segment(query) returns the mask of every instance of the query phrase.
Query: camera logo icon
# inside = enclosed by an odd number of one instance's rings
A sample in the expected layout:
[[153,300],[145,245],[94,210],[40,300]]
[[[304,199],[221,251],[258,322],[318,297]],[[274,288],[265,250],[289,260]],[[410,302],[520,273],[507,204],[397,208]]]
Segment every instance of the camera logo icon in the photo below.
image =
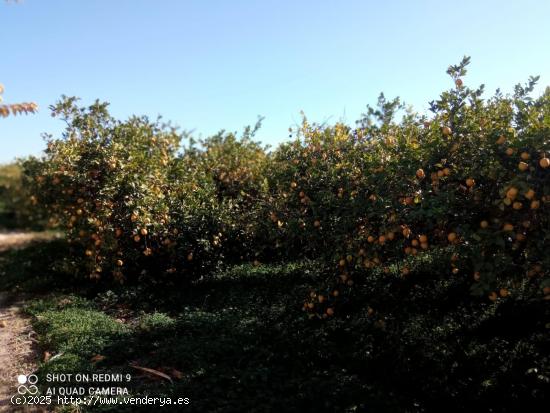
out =
[[38,392],[38,387],[35,385],[38,381],[38,377],[34,374],[26,375],[20,374],[22,375],[18,375],[17,380],[19,384],[17,390],[20,395],[30,394],[31,395],[36,395]]

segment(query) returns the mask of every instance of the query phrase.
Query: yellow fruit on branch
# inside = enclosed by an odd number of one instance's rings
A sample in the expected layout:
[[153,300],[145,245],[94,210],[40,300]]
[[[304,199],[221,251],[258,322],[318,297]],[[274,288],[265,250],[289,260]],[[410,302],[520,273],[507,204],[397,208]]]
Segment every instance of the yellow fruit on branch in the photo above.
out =
[[545,157],[541,159],[540,158],[539,164],[541,168],[545,169],[550,167],[550,158]]
[[522,209],[523,205],[521,202],[517,201],[515,202],[514,202],[512,206],[514,210],[518,210]]
[[510,187],[507,191],[506,193],[506,197],[509,199],[514,200],[518,194],[518,189],[514,187]]
[[521,161],[523,162],[519,162],[518,167],[519,170],[523,172],[528,170],[529,169],[529,165],[525,162]]
[[529,200],[533,199],[535,195],[535,191],[533,189],[529,189],[525,194],[525,198]]
[[442,129],[442,132],[444,136],[450,136],[452,133],[452,131],[450,127],[446,126],[445,125]]

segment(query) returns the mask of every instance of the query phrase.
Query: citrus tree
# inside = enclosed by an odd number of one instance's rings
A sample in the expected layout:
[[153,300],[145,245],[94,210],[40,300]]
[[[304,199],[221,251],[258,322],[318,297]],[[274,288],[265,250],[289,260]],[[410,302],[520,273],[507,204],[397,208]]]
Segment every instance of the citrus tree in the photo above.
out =
[[[304,258],[322,259],[335,273],[335,283],[327,280],[322,300],[306,300],[305,307],[312,315],[333,315],[343,292],[352,288],[358,276],[374,272],[387,275],[396,269],[402,279],[414,278],[414,261],[425,256],[445,257],[446,265],[441,276],[462,277],[470,282],[471,293],[494,301],[522,288],[531,288],[534,295],[548,293],[548,243],[550,228],[547,211],[550,202],[549,159],[550,91],[535,99],[530,96],[537,78],[517,87],[509,97],[498,92],[491,98],[483,98],[483,87],[472,88],[465,84],[467,58],[447,70],[454,86],[430,104],[431,115],[421,115],[406,109],[398,99],[388,100],[381,94],[377,107],[370,107],[354,127],[341,123],[331,126],[312,124],[304,117],[295,139],[270,152],[252,139],[257,128],[248,128],[241,137],[224,132],[184,147],[180,144],[185,136],[168,125],[139,116],[122,122],[110,117],[106,104],[97,103],[87,108],[77,107],[75,98],[66,98],[51,109],[68,124],[62,139],[50,139],[45,157],[26,162],[27,175],[35,192],[30,202],[45,204],[51,210],[51,225],[62,227],[82,258],[80,267],[90,278],[124,280],[128,277],[166,282],[202,276],[217,265],[246,261],[259,263]],[[161,277],[151,275],[155,270],[165,274]]]

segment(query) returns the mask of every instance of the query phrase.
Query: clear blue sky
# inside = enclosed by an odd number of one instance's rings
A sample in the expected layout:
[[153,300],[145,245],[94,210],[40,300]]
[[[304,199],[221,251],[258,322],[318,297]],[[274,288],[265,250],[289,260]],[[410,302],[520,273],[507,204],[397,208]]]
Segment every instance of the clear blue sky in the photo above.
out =
[[491,93],[497,86],[509,92],[515,83],[526,81],[529,75],[541,74],[541,87],[550,84],[550,31],[548,24],[550,2],[546,1],[402,1],[194,0],[26,0],[18,4],[0,2],[0,28],[2,35],[0,80],[6,87],[5,102],[35,100],[41,107],[40,113],[34,116],[0,119],[0,163],[18,156],[39,153],[44,146],[40,132],[60,133],[63,124],[49,116],[48,107],[63,94],[80,96],[87,105],[96,98],[109,101],[114,115],[123,118],[133,114],[161,115],[186,129],[205,136],[223,128],[233,131],[255,122],[258,114],[266,117],[258,139],[273,145],[288,138],[287,128],[298,121],[301,109],[314,121],[355,121],[368,103],[374,103],[380,90],[390,97],[398,95],[419,110],[425,110],[428,102],[451,84],[444,72],[449,64],[458,62],[463,55],[472,55],[472,64],[466,82],[476,85],[484,82]]

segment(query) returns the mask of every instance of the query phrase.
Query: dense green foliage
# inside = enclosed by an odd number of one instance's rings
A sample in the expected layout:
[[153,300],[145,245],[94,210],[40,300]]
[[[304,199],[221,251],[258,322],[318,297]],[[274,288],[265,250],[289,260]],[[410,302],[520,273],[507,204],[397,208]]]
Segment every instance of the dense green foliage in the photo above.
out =
[[29,197],[30,195],[24,186],[19,164],[8,164],[6,165],[0,165],[0,229],[29,228],[40,228],[42,225],[41,221],[42,217],[40,208],[35,205],[33,205]]
[[529,97],[536,79],[524,87],[517,86],[512,97],[497,94],[489,99],[482,99],[483,88],[472,89],[462,84],[468,59],[448,70],[456,85],[433,103],[431,119],[407,112],[399,122],[394,119],[402,106],[381,96],[378,109],[370,108],[355,128],[340,124],[323,127],[309,124],[305,117],[295,140],[269,152],[252,140],[256,129],[248,128],[241,138],[224,132],[181,150],[182,136],[172,126],[136,117],[122,123],[109,116],[106,105],[97,103],[88,108],[78,108],[70,97],[53,107],[53,114],[67,121],[67,129],[62,139],[50,139],[45,158],[26,161],[25,168],[35,193],[31,199],[51,211],[51,225],[63,229],[74,246],[75,269],[85,276],[105,282],[139,282],[173,285],[203,277],[223,263],[269,262],[306,257],[338,262],[346,283],[355,269],[382,267],[401,263],[408,257],[436,247],[452,246],[455,253],[448,274],[470,277],[475,294],[504,295],[527,275],[542,289],[546,286],[549,257],[545,253],[550,224],[546,210],[550,202],[549,159],[550,92],[535,100]]

